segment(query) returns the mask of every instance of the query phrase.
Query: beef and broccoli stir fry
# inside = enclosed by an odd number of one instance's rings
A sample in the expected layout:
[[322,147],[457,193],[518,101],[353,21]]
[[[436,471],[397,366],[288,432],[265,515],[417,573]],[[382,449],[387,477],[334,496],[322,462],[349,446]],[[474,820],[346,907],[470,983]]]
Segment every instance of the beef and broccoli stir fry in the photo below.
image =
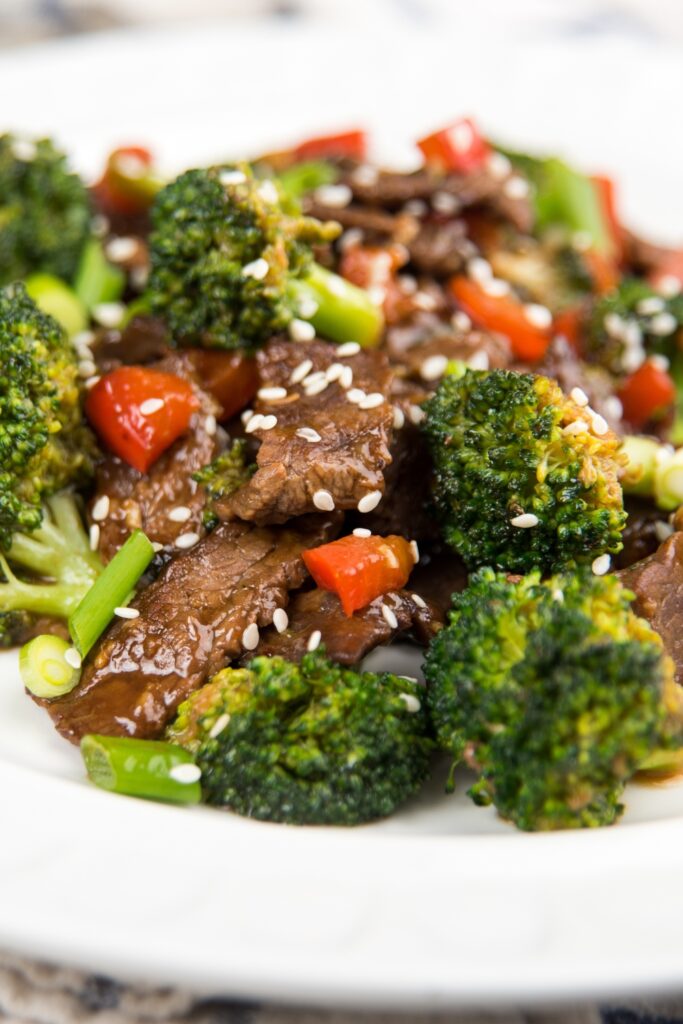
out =
[[[370,162],[363,131],[323,137],[243,162],[195,168],[165,180],[147,149],[131,146],[113,151],[98,182],[87,188],[52,141],[0,136],[0,644],[18,647],[22,680],[65,738],[80,746],[90,779],[107,790],[178,803],[207,802],[254,818],[296,824],[352,825],[388,815],[419,791],[440,754],[470,771],[472,799],[526,830],[601,826],[617,820],[628,780],[674,776],[683,765],[683,308],[683,253],[647,244],[622,225],[611,180],[588,176],[560,161],[505,150],[463,119],[419,141],[419,169],[401,173]],[[424,647],[424,680],[363,669],[365,655],[395,641]]]

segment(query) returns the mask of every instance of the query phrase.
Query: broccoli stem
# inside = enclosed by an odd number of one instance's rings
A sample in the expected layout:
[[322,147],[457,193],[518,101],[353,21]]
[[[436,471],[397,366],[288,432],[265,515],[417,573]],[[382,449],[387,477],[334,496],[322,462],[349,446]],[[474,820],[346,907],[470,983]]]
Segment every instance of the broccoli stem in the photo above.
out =
[[373,347],[379,343],[384,322],[382,309],[373,303],[368,293],[341,277],[316,264],[303,277],[292,279],[289,284],[289,294],[292,307],[296,314],[302,300],[314,302],[318,308],[309,321],[321,335],[336,342],[356,341],[363,347]]
[[125,286],[125,275],[122,270],[108,262],[100,239],[92,238],[86,244],[81,255],[74,282],[74,290],[83,305],[89,310],[101,303],[118,301],[123,293]]
[[76,293],[60,279],[52,275],[44,273],[36,273],[26,279],[25,284],[27,292],[43,312],[52,316],[64,328],[68,335],[72,337],[85,330],[88,324],[88,317],[86,308]]
[[297,200],[308,193],[323,185],[331,184],[337,181],[339,174],[334,165],[326,161],[318,160],[298,163],[280,172],[277,179],[280,185],[289,197]]
[[76,686],[80,678],[80,670],[69,664],[65,657],[70,645],[63,638],[51,635],[39,635],[23,646],[20,653],[19,663],[21,678],[27,690],[35,696],[45,699],[51,699],[68,693]]
[[200,775],[191,756],[182,748],[171,743],[89,734],[81,739],[81,752],[89,778],[98,787],[121,794],[167,802],[186,804],[196,804],[201,800]]

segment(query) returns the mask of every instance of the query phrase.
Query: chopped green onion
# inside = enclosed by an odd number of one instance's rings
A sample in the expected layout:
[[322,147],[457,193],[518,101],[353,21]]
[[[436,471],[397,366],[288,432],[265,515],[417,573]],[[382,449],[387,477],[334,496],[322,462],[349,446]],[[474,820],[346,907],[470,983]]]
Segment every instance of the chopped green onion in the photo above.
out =
[[28,277],[25,282],[26,290],[42,311],[54,317],[62,326],[71,338],[86,329],[88,324],[88,315],[87,310],[78,295],[61,279],[46,273],[37,273]]
[[595,185],[590,179],[556,158],[543,161],[543,173],[537,188],[535,203],[539,228],[560,224],[574,232],[587,235],[596,251],[609,253],[611,245],[609,234]]
[[39,635],[24,645],[21,649],[19,659],[20,674],[25,687],[36,697],[51,699],[70,692],[77,684],[80,678],[80,669],[69,663],[67,652],[72,651],[72,661],[77,665],[80,660],[67,641],[58,636],[46,635]]
[[82,738],[80,748],[88,775],[91,781],[100,788],[126,795],[172,803],[195,804],[201,800],[200,771],[187,751],[176,745],[165,742],[89,734]]
[[336,274],[314,264],[305,277],[293,280],[290,284],[290,297],[295,310],[303,298],[315,304],[316,312],[309,318],[312,325],[322,336],[337,342],[356,341],[363,347],[373,347],[379,343],[384,321],[382,309],[372,301],[368,293]]
[[304,195],[313,191],[318,187],[335,183],[339,175],[337,169],[327,161],[320,160],[298,163],[280,173],[277,180],[286,194],[293,199],[299,199]]
[[124,605],[140,577],[154,557],[154,547],[142,531],[136,529],[106,567],[69,618],[69,629],[75,646],[81,657],[85,657],[114,616],[114,610]]
[[656,469],[662,458],[666,459],[667,451],[658,441],[648,437],[629,435],[624,438],[622,449],[628,457],[628,462],[624,476],[621,480],[624,493],[651,497],[654,493]]
[[74,281],[74,289],[77,296],[87,309],[91,310],[99,304],[118,301],[122,296],[125,286],[125,275],[121,268],[115,266],[107,260],[102,243],[99,239],[91,238],[84,247]]

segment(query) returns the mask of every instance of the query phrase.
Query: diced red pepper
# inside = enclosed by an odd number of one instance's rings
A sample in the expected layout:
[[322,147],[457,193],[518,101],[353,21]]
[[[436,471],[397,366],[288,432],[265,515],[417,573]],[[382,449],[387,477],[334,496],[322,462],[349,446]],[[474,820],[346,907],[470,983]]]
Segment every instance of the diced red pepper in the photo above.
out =
[[338,540],[304,552],[303,559],[311,575],[319,587],[335,593],[339,596],[345,614],[349,616],[383,594],[402,588],[407,582],[414,564],[413,556],[409,543],[401,536],[381,536],[360,537],[349,535]]
[[612,258],[617,265],[623,261],[624,239],[624,233],[617,213],[616,188],[614,181],[609,177],[601,175],[595,175],[590,178],[596,189],[603,213],[604,218],[607,225],[612,245]]
[[551,329],[538,326],[531,322],[521,302],[511,293],[500,296],[489,295],[481,285],[465,276],[455,276],[449,283],[450,289],[458,304],[474,323],[483,328],[504,335],[509,339],[513,353],[518,359],[534,362],[540,360],[544,355],[551,340]]
[[448,126],[419,140],[417,144],[423,154],[426,163],[447,172],[453,172],[466,174],[482,167],[492,152],[491,146],[481,134],[473,120],[465,117],[457,120]]
[[131,145],[117,148],[110,153],[102,177],[93,189],[99,204],[104,211],[124,215],[135,215],[145,211],[150,205],[152,196],[147,194],[145,189],[134,188],[135,178],[143,179],[153,164],[152,153],[145,147]]
[[634,427],[639,429],[649,422],[657,419],[667,412],[674,402],[676,397],[675,383],[668,372],[658,366],[654,360],[647,360],[622,383],[618,396],[623,406],[624,418]]
[[199,401],[190,383],[175,375],[137,366],[124,366],[104,376],[89,392],[85,406],[86,415],[101,440],[118,456],[141,473],[146,473],[150,467],[169,446],[187,430],[192,414],[199,406]]
[[230,352],[189,349],[189,354],[203,388],[211,394],[223,408],[219,418],[221,422],[228,420],[246,407],[257,391],[259,384],[259,378],[256,360],[238,351]]
[[586,308],[582,303],[566,308],[555,316],[553,324],[553,333],[564,337],[577,355],[581,355],[582,350],[581,337],[586,315]]
[[368,147],[368,140],[367,133],[362,130],[353,130],[344,133],[315,137],[300,143],[294,150],[296,159],[301,161],[330,158],[348,158],[361,161],[366,158]]

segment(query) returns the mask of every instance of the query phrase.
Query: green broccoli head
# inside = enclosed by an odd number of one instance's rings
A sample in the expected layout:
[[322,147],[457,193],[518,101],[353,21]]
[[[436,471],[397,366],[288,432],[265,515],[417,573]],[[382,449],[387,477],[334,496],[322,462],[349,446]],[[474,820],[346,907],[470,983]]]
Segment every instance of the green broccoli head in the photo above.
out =
[[300,666],[278,657],[256,657],[246,669],[225,669],[181,706],[167,737],[192,753],[202,770],[203,799],[258,819],[301,824],[352,825],[388,815],[417,790],[426,778],[432,742],[427,736],[427,721],[422,705],[423,691],[417,683],[392,675],[355,672],[330,663],[320,650],[304,656]]
[[446,377],[435,395],[426,403],[424,427],[435,465],[435,495],[447,540],[469,566],[488,565],[520,573],[536,568],[550,571],[593,560],[600,553],[620,551],[625,517],[619,474],[625,461],[616,436],[598,421],[602,433],[597,435],[591,413],[564,396],[557,384],[545,377],[500,370],[488,372],[467,370],[461,377]]
[[672,340],[683,324],[683,293],[666,299],[662,297],[646,281],[628,277],[620,283],[617,289],[603,296],[594,306],[587,337],[587,356],[616,374],[631,373],[640,365],[646,353],[673,354]]
[[256,468],[255,463],[247,463],[247,440],[242,438],[232,440],[231,445],[215,459],[192,476],[194,480],[204,486],[206,493],[206,504],[204,514],[204,525],[210,529],[217,525],[218,518],[213,505],[219,499],[230,494],[249,481]]
[[307,269],[312,261],[310,244],[335,238],[340,227],[301,216],[292,202],[282,199],[273,182],[256,180],[248,167],[222,167],[189,170],[160,191],[153,204],[150,243],[151,269],[146,297],[153,312],[165,318],[175,342],[227,349],[241,347],[256,348],[287,325],[292,317],[288,294],[289,282]]
[[54,319],[39,311],[20,283],[0,289],[0,549],[8,547],[14,533],[34,530],[41,521],[40,503],[44,497],[72,483],[78,483],[88,476],[96,449],[93,437],[83,420],[76,354],[62,329]]
[[77,174],[69,170],[65,157],[48,138],[31,143],[6,134],[0,136],[0,285],[23,278],[36,271],[49,272],[69,281],[74,275],[82,249],[90,231],[91,212],[87,190]]
[[620,797],[626,782],[654,750],[681,745],[680,704],[670,659],[664,654],[659,636],[629,608],[632,595],[613,577],[597,577],[584,570],[574,575],[558,575],[541,582],[538,572],[518,579],[483,568],[474,576],[467,590],[455,597],[448,625],[433,641],[425,661],[429,708],[440,745],[475,770],[479,778],[469,792],[476,803],[494,803],[500,814],[525,830],[589,827],[611,824],[621,813]]

